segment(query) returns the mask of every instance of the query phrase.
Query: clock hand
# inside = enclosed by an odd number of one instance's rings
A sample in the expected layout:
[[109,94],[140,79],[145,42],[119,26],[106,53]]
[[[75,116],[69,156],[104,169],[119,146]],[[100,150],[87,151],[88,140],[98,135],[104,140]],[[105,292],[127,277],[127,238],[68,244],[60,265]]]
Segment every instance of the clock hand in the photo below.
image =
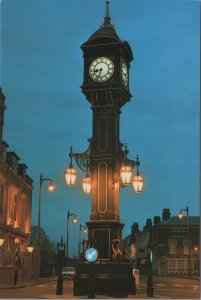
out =
[[99,70],[99,76],[98,76],[99,78],[103,69],[101,67]]

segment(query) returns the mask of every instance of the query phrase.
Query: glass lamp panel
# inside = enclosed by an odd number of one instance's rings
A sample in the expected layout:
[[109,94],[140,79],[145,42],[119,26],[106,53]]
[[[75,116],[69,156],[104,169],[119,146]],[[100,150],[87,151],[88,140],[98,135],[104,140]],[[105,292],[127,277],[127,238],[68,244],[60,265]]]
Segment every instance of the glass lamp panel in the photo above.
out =
[[90,194],[91,190],[91,178],[90,177],[86,177],[82,180],[82,184],[83,190],[86,195]]
[[134,176],[133,180],[133,184],[135,192],[138,193],[142,192],[143,184],[144,184],[144,180],[141,176],[137,175],[135,176]]
[[35,247],[29,246],[27,248],[28,253],[32,253],[34,248]]
[[128,166],[123,166],[120,171],[120,174],[122,182],[124,185],[128,185],[130,183],[132,174],[132,168]]
[[76,178],[76,170],[72,168],[67,168],[69,169],[66,169],[65,173],[65,177],[66,183],[68,187],[72,187],[74,185]]
[[2,238],[0,238],[0,247],[3,245],[4,241],[4,239]]

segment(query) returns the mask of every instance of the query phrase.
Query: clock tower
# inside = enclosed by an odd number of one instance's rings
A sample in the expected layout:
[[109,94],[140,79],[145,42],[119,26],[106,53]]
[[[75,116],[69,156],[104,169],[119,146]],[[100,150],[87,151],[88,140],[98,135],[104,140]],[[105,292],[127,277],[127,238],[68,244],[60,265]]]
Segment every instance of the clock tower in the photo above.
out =
[[[90,242],[94,241],[94,246],[98,249],[100,258],[107,259],[119,258],[123,255],[122,240],[122,230],[124,225],[120,223],[119,210],[119,171],[116,167],[118,156],[122,151],[119,135],[120,108],[130,100],[131,96],[129,89],[129,76],[130,62],[134,59],[129,43],[120,39],[111,23],[111,19],[109,13],[109,2],[106,2],[106,12],[103,24],[81,47],[83,51],[84,61],[84,78],[82,87],[82,91],[92,106],[93,116],[93,124],[91,144],[91,163],[90,161],[91,168],[90,172],[92,176],[93,185],[92,192],[92,208],[90,220],[87,224]],[[115,254],[114,245],[118,241],[118,253]]]
[[[120,168],[122,164],[129,161],[133,166],[138,163],[127,159],[127,149],[122,151],[122,145],[120,141],[120,119],[121,107],[130,101],[131,95],[129,88],[129,78],[130,64],[133,59],[133,54],[128,42],[121,40],[117,34],[111,22],[109,11],[109,3],[107,0],[106,5],[106,11],[103,23],[97,31],[93,33],[87,41],[81,45],[84,59],[84,74],[83,83],[81,87],[83,93],[91,105],[93,117],[92,132],[92,136],[89,149],[83,153],[72,153],[72,147],[70,152],[71,162],[69,168],[66,172],[66,177],[70,174],[76,175],[72,165],[72,158],[75,158],[79,167],[83,170],[83,161],[87,160],[88,179],[92,180],[92,205],[90,219],[86,224],[88,228],[88,240],[85,247],[83,242],[82,262],[78,263],[74,283],[74,295],[85,295],[89,289],[92,294],[88,295],[88,299],[94,296],[91,288],[93,279],[93,288],[98,294],[115,295],[120,295],[135,294],[135,289],[132,266],[130,262],[129,256],[126,252],[122,238],[122,232],[124,225],[120,222],[119,207],[120,175]],[[88,248],[95,248],[92,253],[98,252],[98,260],[92,264],[85,261],[84,258]]]

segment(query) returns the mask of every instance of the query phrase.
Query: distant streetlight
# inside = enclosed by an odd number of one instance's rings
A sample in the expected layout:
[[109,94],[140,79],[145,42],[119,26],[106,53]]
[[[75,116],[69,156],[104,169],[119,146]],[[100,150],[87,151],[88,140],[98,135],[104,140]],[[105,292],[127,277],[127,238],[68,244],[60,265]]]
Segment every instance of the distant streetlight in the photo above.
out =
[[186,209],[180,209],[180,211],[178,215],[178,216],[181,220],[183,217],[182,211],[186,212],[186,223],[187,229],[188,245],[188,252],[189,256],[188,254],[189,264],[189,277],[191,277],[191,253],[190,238],[189,222],[189,209],[187,205]]
[[83,228],[83,232],[86,233],[87,233],[87,229],[86,226],[84,226],[80,224],[79,233],[79,245],[78,250],[79,248],[79,256],[77,257],[80,257],[81,247],[81,234]]
[[62,271],[63,263],[65,256],[65,243],[63,241],[63,237],[61,237],[61,241],[59,242],[57,242],[57,252],[58,268],[58,275],[56,291],[56,295],[62,295],[63,293],[63,284]]
[[44,178],[42,174],[40,176],[40,182],[39,195],[38,212],[38,236],[37,243],[39,246],[40,238],[40,233],[41,225],[40,227],[41,217],[41,208],[42,192],[42,184],[44,181],[48,181],[50,182],[47,187],[50,192],[53,192],[55,190],[56,186],[53,182],[52,179],[48,178]]
[[78,219],[76,215],[77,214],[70,213],[68,210],[67,215],[67,237],[66,250],[67,259],[68,258],[69,242],[69,222],[70,216],[73,216],[73,222],[74,224],[78,223]]

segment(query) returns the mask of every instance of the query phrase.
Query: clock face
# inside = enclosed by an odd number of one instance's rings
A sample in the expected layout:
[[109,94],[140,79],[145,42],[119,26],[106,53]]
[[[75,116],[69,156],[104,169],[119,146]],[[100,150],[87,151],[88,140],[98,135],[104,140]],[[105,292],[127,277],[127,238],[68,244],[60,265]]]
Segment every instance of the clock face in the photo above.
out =
[[100,57],[98,58],[97,58],[90,64],[89,71],[90,76],[94,81],[99,82],[103,82],[108,80],[113,75],[114,71],[114,65],[112,61],[109,58],[105,57]]
[[129,85],[128,84],[128,70],[127,66],[125,62],[122,62],[121,68],[122,74],[122,80],[125,86]]

